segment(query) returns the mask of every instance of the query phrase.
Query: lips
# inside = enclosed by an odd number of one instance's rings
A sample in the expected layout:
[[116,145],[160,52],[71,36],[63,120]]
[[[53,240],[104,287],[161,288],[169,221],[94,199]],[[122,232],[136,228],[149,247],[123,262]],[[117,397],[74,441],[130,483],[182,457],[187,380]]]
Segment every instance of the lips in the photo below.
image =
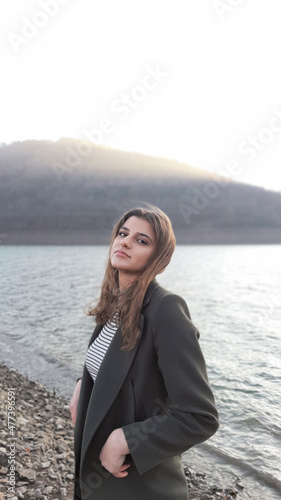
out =
[[120,256],[125,257],[131,258],[130,257],[130,256],[123,251],[121,250],[116,250],[115,253]]

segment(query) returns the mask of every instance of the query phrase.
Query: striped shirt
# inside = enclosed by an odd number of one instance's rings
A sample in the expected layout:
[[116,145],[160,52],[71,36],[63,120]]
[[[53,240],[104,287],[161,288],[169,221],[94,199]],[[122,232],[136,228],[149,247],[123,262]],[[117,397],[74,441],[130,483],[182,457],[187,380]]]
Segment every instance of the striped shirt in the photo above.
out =
[[94,341],[89,347],[86,354],[86,358],[85,362],[88,370],[94,381],[95,381],[100,367],[110,344],[118,327],[116,323],[116,314],[111,322],[107,322],[102,329],[98,336]]

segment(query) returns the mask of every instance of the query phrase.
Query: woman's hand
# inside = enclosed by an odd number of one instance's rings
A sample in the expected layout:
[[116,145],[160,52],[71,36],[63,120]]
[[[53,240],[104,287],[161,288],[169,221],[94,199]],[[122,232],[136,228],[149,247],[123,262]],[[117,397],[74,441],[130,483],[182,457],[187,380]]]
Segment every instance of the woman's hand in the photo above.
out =
[[129,473],[125,471],[131,466],[128,464],[124,464],[126,454],[130,453],[126,439],[123,430],[119,428],[113,431],[109,436],[102,449],[99,457],[103,467],[111,473],[118,478],[125,478]]
[[81,384],[82,380],[80,378],[76,384],[71,400],[69,405],[73,424],[75,424],[76,423],[77,409],[79,399]]

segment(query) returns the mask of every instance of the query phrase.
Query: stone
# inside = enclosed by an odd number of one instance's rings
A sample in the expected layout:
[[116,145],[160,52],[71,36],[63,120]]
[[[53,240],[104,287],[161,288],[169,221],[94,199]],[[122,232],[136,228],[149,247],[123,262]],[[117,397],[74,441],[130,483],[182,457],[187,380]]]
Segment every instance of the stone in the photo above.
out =
[[16,490],[16,495],[17,493],[18,498],[23,499],[24,499],[24,493],[18,490]]
[[36,478],[36,472],[32,469],[26,469],[22,468],[19,472],[20,477],[24,477],[32,481],[34,481]]
[[48,486],[44,488],[43,493],[43,494],[47,495],[51,494],[53,490],[53,486]]
[[50,466],[51,464],[51,462],[49,461],[45,461],[47,462],[43,462],[40,464],[42,468],[46,468]]
[[17,488],[17,492],[24,493],[27,491],[27,487],[25,486],[21,486]]
[[28,424],[28,420],[23,417],[17,417],[17,425],[19,425],[21,427],[27,424]]
[[68,456],[67,455],[66,453],[60,453],[62,454],[58,454],[54,455],[55,460],[56,459],[61,459],[59,460],[64,459]]

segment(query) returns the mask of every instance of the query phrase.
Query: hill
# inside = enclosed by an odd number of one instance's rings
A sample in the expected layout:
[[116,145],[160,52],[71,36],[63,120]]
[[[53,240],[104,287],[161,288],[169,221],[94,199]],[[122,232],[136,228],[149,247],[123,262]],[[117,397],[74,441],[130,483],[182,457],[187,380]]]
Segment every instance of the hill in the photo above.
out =
[[3,145],[0,149],[0,244],[105,244],[109,242],[112,225],[125,210],[140,204],[149,203],[157,205],[165,211],[172,220],[178,243],[194,244],[211,243],[281,243],[281,194],[234,181],[230,178],[215,175],[176,161],[120,151],[79,140],[63,138],[56,142],[48,141],[26,141]]

